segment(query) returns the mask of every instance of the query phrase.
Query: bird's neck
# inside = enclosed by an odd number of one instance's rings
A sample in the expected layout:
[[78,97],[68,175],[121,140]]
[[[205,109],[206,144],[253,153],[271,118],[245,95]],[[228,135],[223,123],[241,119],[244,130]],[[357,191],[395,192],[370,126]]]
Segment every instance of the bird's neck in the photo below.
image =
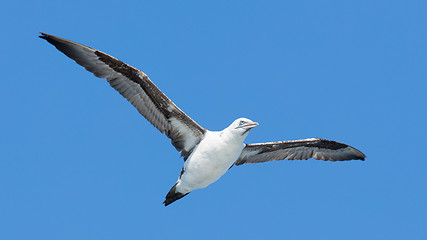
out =
[[226,129],[225,129],[219,133],[222,140],[222,141],[226,142],[230,144],[242,144],[247,135],[248,134],[242,135],[238,135],[231,132]]

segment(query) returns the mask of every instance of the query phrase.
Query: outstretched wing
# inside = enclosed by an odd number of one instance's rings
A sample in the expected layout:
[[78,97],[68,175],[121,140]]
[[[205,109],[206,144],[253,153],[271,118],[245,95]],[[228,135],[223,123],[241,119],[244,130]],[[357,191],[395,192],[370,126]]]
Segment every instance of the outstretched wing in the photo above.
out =
[[364,160],[366,156],[358,150],[345,144],[334,141],[316,138],[307,139],[291,141],[274,142],[251,144],[246,144],[240,156],[235,163],[236,165],[240,165],[248,163],[257,163],[278,160],[306,160],[310,158],[327,161],[342,161],[356,159]]
[[175,105],[167,96],[163,94],[143,72],[111,56],[92,48],[64,39],[43,33],[39,37],[44,39],[55,46],[59,50],[99,78],[103,78],[107,80],[111,86],[119,92],[124,97],[153,125],[161,132],[171,139],[172,144],[181,154],[186,159],[191,153],[194,148],[201,140],[205,134],[206,130],[200,126]]

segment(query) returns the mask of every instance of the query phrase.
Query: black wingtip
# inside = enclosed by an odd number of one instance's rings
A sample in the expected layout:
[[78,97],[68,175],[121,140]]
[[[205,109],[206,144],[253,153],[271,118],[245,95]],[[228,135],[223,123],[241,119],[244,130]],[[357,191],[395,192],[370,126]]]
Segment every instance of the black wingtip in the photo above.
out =
[[38,36],[39,38],[46,39],[50,36],[49,35],[45,33],[41,32],[38,33],[42,35]]
[[360,152],[360,155],[358,155],[353,159],[358,160],[365,161],[366,155],[364,155],[364,154]]
[[38,32],[42,35],[37,36],[42,39],[43,39],[52,44],[55,45],[54,42],[55,42],[53,38],[55,37],[53,36],[42,32]]

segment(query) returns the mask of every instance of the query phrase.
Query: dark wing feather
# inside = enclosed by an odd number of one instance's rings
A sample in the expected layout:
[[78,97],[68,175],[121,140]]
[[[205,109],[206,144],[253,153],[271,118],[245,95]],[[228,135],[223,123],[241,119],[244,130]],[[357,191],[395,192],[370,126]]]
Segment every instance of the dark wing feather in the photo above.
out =
[[43,33],[39,36],[52,44],[59,50],[99,78],[103,78],[107,80],[111,86],[119,92],[124,97],[153,125],[161,132],[171,139],[172,143],[185,159],[189,156],[194,148],[201,140],[206,131],[175,105],[167,96],[163,94],[143,72],[111,56],[92,48],[64,39]]
[[275,142],[252,144],[247,144],[235,164],[240,165],[247,163],[257,163],[278,160],[305,160],[312,158],[319,160],[332,161],[342,161],[356,159],[364,160],[366,156],[358,150],[345,144],[334,141],[316,138],[309,139],[290,141]]

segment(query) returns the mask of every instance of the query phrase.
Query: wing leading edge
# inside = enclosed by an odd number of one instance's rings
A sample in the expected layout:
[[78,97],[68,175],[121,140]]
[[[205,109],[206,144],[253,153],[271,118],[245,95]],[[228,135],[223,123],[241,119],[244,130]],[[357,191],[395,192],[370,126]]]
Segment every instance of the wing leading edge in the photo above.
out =
[[364,160],[366,156],[358,150],[345,144],[334,141],[316,138],[307,139],[291,141],[274,142],[251,144],[247,144],[235,164],[240,165],[248,163],[258,163],[279,160],[306,160],[310,158],[327,161],[341,161],[357,159]]
[[61,38],[47,34],[42,33],[39,37],[46,40],[53,45],[59,50],[99,78],[106,79],[112,87],[116,90],[132,104],[138,111],[142,115],[154,126],[162,133],[171,139],[172,144],[181,154],[186,159],[191,153],[195,147],[203,138],[206,130],[199,125],[175,105],[166,95],[162,93],[148,77],[145,73],[109,55],[92,48]]

